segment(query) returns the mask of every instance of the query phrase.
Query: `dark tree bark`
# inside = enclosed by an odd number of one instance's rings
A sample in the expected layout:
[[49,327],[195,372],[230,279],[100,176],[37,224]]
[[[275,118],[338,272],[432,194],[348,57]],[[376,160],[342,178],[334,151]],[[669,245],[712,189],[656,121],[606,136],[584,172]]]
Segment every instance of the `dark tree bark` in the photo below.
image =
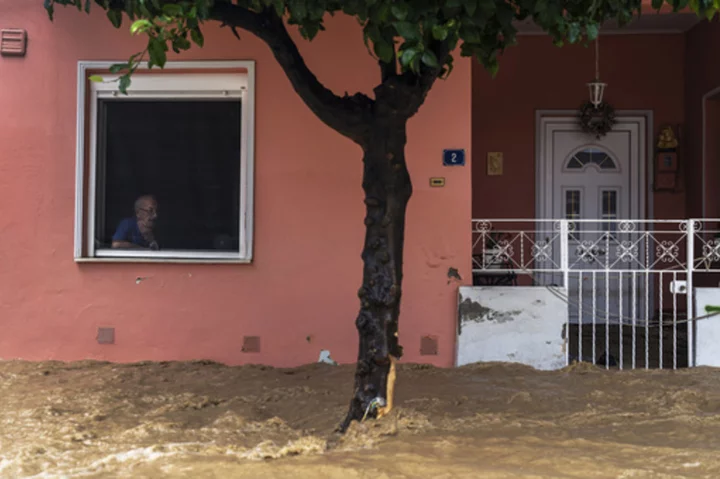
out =
[[406,122],[405,118],[381,117],[374,122],[369,143],[365,148],[364,159],[363,189],[365,194],[366,215],[365,219],[366,233],[362,256],[364,265],[362,285],[358,293],[361,303],[360,311],[356,321],[359,337],[359,349],[354,391],[347,416],[339,428],[343,432],[353,420],[362,420],[366,414],[373,418],[391,410],[394,382],[394,362],[403,355],[398,340],[398,323],[402,287],[404,234],[406,208],[412,192],[411,182],[405,159],[404,150],[406,142]]

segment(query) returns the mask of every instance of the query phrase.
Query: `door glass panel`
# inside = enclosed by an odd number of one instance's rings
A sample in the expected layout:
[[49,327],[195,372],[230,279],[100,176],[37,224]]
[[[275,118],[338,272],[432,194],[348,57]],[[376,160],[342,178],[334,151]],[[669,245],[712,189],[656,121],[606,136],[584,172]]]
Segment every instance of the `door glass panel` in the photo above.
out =
[[[617,220],[618,216],[617,214],[618,210],[618,195],[616,190],[601,190],[601,220]],[[603,221],[602,226],[603,230],[612,234],[616,231],[617,222],[613,221]]]
[[603,170],[616,170],[617,166],[614,160],[605,152],[596,148],[591,147],[578,152],[571,157],[566,164],[566,168],[569,170],[580,170],[590,165],[594,165]]
[[[581,190],[565,190],[565,219],[570,220],[576,220],[580,219],[581,207]],[[572,221],[569,224],[569,228],[571,232],[571,238],[575,239],[575,232],[578,232],[580,228],[580,224],[576,222]]]

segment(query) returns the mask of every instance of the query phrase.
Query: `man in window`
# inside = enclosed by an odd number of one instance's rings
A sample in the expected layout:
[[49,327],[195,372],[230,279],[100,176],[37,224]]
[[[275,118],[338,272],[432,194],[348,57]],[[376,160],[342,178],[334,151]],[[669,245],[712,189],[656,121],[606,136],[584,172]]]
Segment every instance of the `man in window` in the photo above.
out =
[[127,218],[121,221],[112,239],[112,248],[141,248],[155,250],[159,248],[154,236],[154,228],[157,217],[157,203],[155,199],[152,195],[145,195],[138,198],[135,202],[135,217]]

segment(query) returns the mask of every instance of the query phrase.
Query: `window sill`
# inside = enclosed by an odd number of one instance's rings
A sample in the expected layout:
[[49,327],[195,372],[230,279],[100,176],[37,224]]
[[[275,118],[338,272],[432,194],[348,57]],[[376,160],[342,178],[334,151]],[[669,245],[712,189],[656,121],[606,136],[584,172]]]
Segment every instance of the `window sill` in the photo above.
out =
[[103,249],[97,251],[95,256],[76,257],[74,262],[81,263],[168,263],[191,264],[248,264],[252,263],[252,258],[248,258],[242,257],[238,254],[229,253],[213,254],[208,255],[203,253],[175,252],[175,254],[171,252],[153,253],[110,250]]
[[125,258],[97,257],[81,257],[74,260],[77,263],[147,263],[170,264],[252,264],[252,259],[223,259],[201,258],[196,259],[182,258],[152,258],[148,257],[144,258],[139,257],[135,258],[123,257]]

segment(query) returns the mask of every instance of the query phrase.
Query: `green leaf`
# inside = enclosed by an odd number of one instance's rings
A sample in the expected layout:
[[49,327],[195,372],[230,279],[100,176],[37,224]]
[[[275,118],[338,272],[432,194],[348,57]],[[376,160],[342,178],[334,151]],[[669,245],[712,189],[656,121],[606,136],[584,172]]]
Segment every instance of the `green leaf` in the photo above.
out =
[[390,63],[392,60],[394,52],[394,47],[390,44],[384,41],[376,42],[373,45],[375,53],[380,60],[386,63]]
[[92,75],[87,79],[92,82],[100,83],[104,81],[104,79],[102,76],[98,75]]
[[422,37],[418,25],[408,22],[397,22],[393,24],[399,36],[400,36],[407,40],[420,40]]
[[374,21],[383,24],[387,22],[391,9],[385,2],[377,8],[373,16]]
[[304,20],[307,16],[308,13],[306,3],[303,1],[294,0],[296,1],[290,1],[289,4],[291,14],[294,19],[300,21]]
[[191,29],[190,32],[191,38],[194,43],[200,47],[204,47],[204,37],[202,33],[199,29]]
[[107,16],[110,21],[115,28],[120,28],[120,27],[122,23],[122,15],[121,11],[117,10],[108,10],[107,12]]
[[136,0],[134,1],[125,1],[125,12],[130,19],[133,20],[135,19],[135,8],[134,8]]
[[408,13],[408,9],[407,5],[401,3],[392,5],[391,10],[394,17],[400,21],[404,21],[407,17]]
[[543,12],[547,9],[548,0],[539,0],[535,3],[534,8],[534,13],[539,14]]
[[153,13],[148,9],[147,5],[144,2],[139,5],[140,13],[143,17],[150,18],[154,17]]
[[457,32],[451,32],[448,37],[446,41],[448,46],[449,51],[451,52],[455,50],[458,44],[460,38]]
[[133,35],[140,33],[143,33],[152,27],[152,23],[146,19],[139,19],[134,22],[131,26],[130,30]]
[[125,69],[129,69],[131,64],[127,63],[118,63],[120,64],[115,64],[111,65],[109,69],[111,73],[115,74]]
[[463,4],[469,16],[471,17],[474,15],[477,8],[477,0],[463,0]]
[[52,0],[45,0],[45,9],[47,13],[50,20],[51,21],[53,21],[54,15],[54,6],[51,1]]
[[196,0],[195,3],[197,7],[198,13],[199,18],[203,19],[207,19],[209,16],[209,11],[210,7],[209,2],[211,0]]
[[167,60],[166,53],[167,47],[164,41],[159,40],[155,38],[151,38],[148,47],[149,54],[153,61],[153,63],[162,68],[165,66]]
[[179,36],[172,39],[172,45],[175,52],[178,53],[180,52],[177,50],[187,50],[191,47],[191,43],[186,37]]
[[664,2],[664,0],[652,0],[651,5],[653,9],[658,10],[661,8]]
[[120,92],[126,95],[127,95],[127,88],[130,86],[131,82],[130,76],[126,74],[119,78],[119,88]]
[[567,36],[569,42],[571,43],[575,43],[578,39],[580,35],[580,27],[578,23],[573,22],[569,24]]
[[720,306],[710,305],[706,305],[705,308],[705,312],[708,313],[720,313]]
[[423,53],[422,58],[422,62],[426,65],[432,68],[436,68],[440,66],[439,65],[438,60],[436,56],[433,52],[429,50],[425,50]]
[[277,15],[281,17],[284,15],[285,9],[285,2],[282,0],[273,0],[273,5],[275,9]]
[[586,33],[589,41],[590,40],[594,40],[598,37],[599,31],[599,25],[597,24],[588,24],[586,27]]
[[409,67],[412,62],[414,58],[418,52],[416,49],[412,48],[403,49],[400,59],[402,65],[406,67]]
[[411,70],[416,73],[420,73],[420,64],[422,55],[423,54],[419,53],[414,56],[410,65]]
[[183,6],[176,4],[166,4],[162,6],[162,10],[165,15],[172,17],[179,17],[183,15]]
[[443,25],[434,25],[432,28],[432,32],[433,38],[439,41],[444,41],[447,37],[449,33],[449,32],[448,28]]
[[493,78],[495,78],[499,70],[499,63],[495,60],[489,62],[486,68],[490,73]]

